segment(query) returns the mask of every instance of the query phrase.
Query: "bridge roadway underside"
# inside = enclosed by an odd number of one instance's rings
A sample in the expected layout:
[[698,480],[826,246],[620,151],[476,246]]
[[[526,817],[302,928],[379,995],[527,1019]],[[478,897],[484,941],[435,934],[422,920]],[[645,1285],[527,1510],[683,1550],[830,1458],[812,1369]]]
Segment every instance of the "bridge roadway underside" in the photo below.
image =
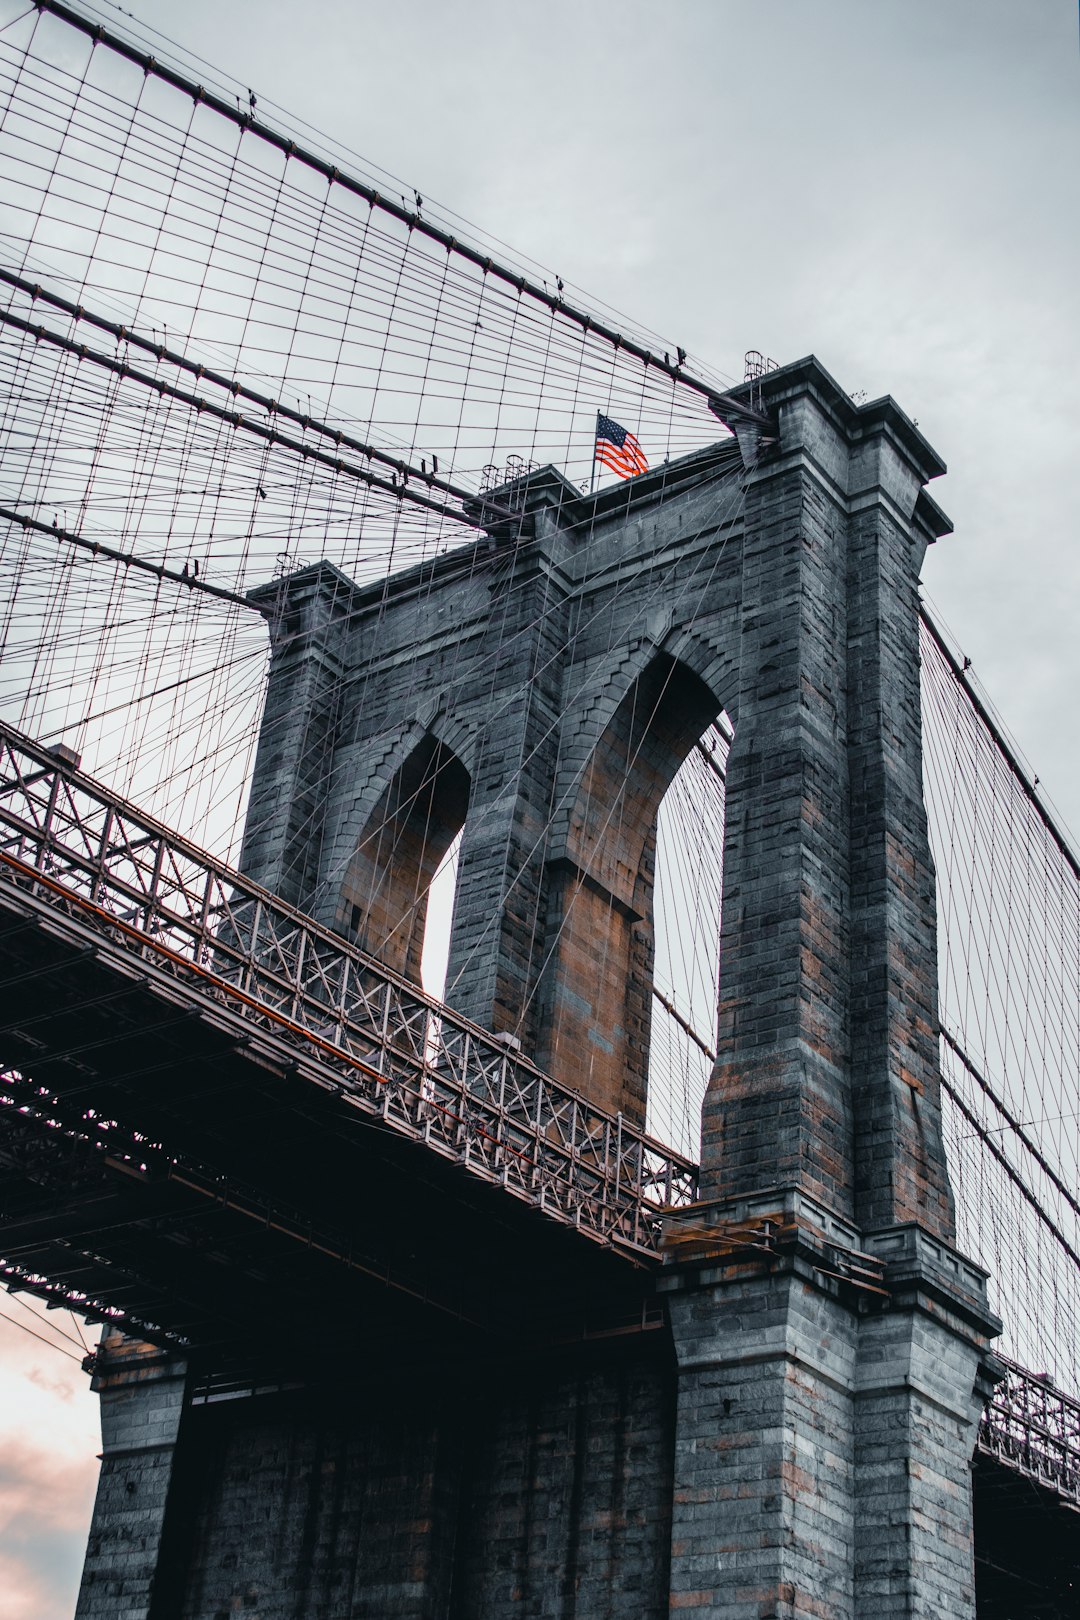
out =
[[[9,1075],[0,1138],[0,1253],[8,1265],[122,1309],[128,1333],[174,1348],[164,1357],[120,1339],[98,1362],[104,1462],[79,1617],[132,1612],[207,1619],[255,1602],[265,1618],[330,1612],[377,1617],[514,1613],[521,1593],[566,1585],[583,1616],[623,1599],[648,1616],[667,1611],[675,1376],[670,1336],[652,1286],[656,1265],[590,1241],[289,1074],[295,1054],[252,1038],[228,1010],[185,1005],[181,989],[135,971],[127,978],[13,897],[0,905],[0,1060],[49,1092],[47,1108]],[[103,1124],[103,1147],[86,1139],[88,1104]]]
[[1026,1479],[980,1448],[975,1454],[973,1470],[977,1620],[1065,1620],[1080,1613],[1080,1513],[1075,1506],[1034,1480]]
[[[1,1135],[0,1252],[9,1266],[117,1309],[128,1331],[170,1351],[113,1349],[97,1366],[103,1401],[104,1473],[78,1615],[95,1620],[142,1593],[153,1620],[203,1620],[253,1604],[266,1619],[338,1611],[356,1616],[604,1615],[626,1604],[643,1617],[667,1614],[676,1377],[670,1332],[653,1285],[656,1265],[588,1241],[295,1076],[295,1054],[251,1033],[230,1011],[185,1000],[183,989],[133,967],[130,976],[16,896],[0,899],[0,1062],[49,1092],[10,1079]],[[1073,1614],[1073,1515],[1038,1487],[981,1456],[975,1468],[979,1620]],[[93,1141],[84,1114],[92,1105],[101,1131]]]
[[[651,1269],[589,1241],[353,1108],[296,1071],[296,1053],[227,1009],[195,998],[136,963],[124,974],[68,925],[57,929],[18,897],[0,897],[0,1065],[19,1071],[51,1095],[47,1110],[24,1087],[21,1114],[7,1108],[0,1143],[5,1168],[0,1250],[8,1262],[123,1310],[128,1331],[194,1351],[222,1370],[276,1357],[284,1367],[366,1347],[383,1363],[416,1353],[438,1325],[442,1357],[499,1358],[521,1346],[636,1323],[651,1312]],[[90,1106],[101,1128],[95,1142],[83,1115]]]

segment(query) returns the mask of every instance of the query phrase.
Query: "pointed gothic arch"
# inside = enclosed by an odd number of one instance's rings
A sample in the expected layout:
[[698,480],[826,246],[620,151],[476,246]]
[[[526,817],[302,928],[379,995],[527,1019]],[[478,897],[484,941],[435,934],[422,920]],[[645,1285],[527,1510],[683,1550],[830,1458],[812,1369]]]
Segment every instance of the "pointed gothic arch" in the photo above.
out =
[[457,753],[426,730],[397,767],[368,815],[351,857],[337,899],[335,925],[364,949],[391,968],[419,984],[430,883],[464,823],[469,801],[470,778]]
[[592,747],[549,855],[548,928],[542,995],[545,1047],[539,1059],[550,1072],[585,1091],[595,1102],[644,1123],[652,1008],[654,944],[653,905],[657,817],[662,799],[695,742],[722,710],[721,700],[692,669],[666,652],[657,651],[626,688]]

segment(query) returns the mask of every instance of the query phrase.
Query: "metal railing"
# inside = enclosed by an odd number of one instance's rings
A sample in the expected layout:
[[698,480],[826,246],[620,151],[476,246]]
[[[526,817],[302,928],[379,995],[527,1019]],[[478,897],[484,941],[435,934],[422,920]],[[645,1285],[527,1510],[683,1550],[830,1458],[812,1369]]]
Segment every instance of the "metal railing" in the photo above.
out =
[[1046,1380],[1003,1358],[1006,1371],[983,1412],[978,1438],[979,1448],[1013,1469],[1080,1506],[1080,1403]]
[[[189,991],[269,1032],[329,1070],[347,1101],[600,1242],[658,1253],[662,1212],[696,1199],[697,1166],[544,1075],[524,1058],[359,951],[13,730],[0,723],[0,889],[13,887],[101,934],[104,940],[187,985]],[[1080,1403],[1013,1363],[1009,1362],[979,1425],[979,1447],[1007,1466],[1080,1504]]]
[[693,1202],[698,1181],[695,1164],[546,1076],[526,1059],[332,933],[155,821],[12,728],[0,723],[0,887],[15,887],[100,933],[128,954],[185,983],[195,995],[227,1008],[329,1067],[347,1100],[596,1240],[657,1252],[662,1210]]

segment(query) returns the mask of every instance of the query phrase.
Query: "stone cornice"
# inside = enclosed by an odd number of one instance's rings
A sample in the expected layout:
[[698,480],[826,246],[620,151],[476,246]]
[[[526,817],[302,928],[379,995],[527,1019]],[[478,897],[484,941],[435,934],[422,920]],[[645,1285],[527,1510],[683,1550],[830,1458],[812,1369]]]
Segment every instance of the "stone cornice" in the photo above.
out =
[[771,415],[776,414],[783,405],[809,393],[849,443],[854,444],[885,434],[890,437],[923,483],[946,473],[946,464],[915,424],[890,395],[859,405],[853,401],[814,355],[809,355],[730,391],[733,398],[755,404]]

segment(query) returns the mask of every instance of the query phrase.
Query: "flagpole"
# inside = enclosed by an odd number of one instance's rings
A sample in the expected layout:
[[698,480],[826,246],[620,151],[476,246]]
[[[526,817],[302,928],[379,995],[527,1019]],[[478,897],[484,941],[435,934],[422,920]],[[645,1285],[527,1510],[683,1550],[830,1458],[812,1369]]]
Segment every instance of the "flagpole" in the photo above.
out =
[[[594,493],[595,481],[596,453],[597,434],[594,428],[593,443],[593,453],[590,476],[590,485],[589,490],[590,496]],[[598,415],[597,426],[599,422],[599,417]]]

